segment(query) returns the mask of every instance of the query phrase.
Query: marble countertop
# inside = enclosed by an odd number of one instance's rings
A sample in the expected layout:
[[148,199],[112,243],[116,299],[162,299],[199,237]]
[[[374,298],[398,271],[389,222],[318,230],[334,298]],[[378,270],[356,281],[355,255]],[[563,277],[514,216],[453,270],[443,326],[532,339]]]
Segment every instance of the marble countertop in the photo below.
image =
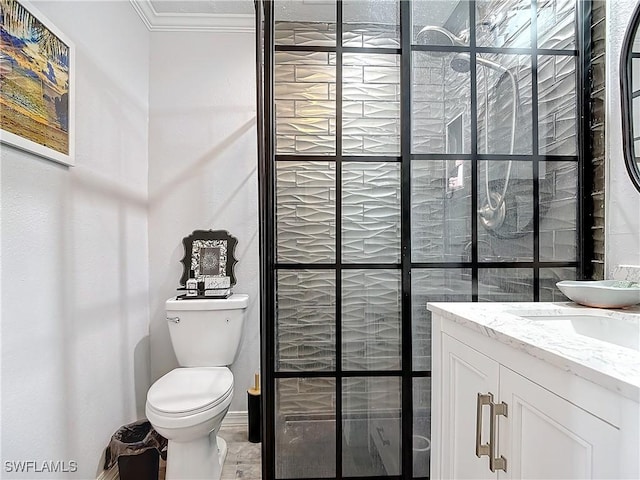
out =
[[575,315],[593,315],[609,317],[620,323],[631,343],[640,342],[640,306],[614,310],[583,307],[573,303],[429,303],[427,308],[434,313],[533,356],[557,367],[605,387],[637,402],[640,398],[640,351],[618,345],[577,333],[566,327],[566,322],[542,321],[526,318],[522,316]]

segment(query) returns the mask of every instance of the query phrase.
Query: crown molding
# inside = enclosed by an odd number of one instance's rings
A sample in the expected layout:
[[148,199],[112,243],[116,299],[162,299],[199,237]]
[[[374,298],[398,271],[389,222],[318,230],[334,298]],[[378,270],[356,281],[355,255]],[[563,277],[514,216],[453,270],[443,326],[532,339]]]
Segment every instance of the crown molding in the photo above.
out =
[[171,32],[186,31],[202,31],[226,33],[253,33],[255,30],[255,24],[254,15],[242,14],[216,14],[194,13],[160,13],[155,10],[149,0],[129,0],[133,7],[140,17],[147,28],[152,32],[159,31]]

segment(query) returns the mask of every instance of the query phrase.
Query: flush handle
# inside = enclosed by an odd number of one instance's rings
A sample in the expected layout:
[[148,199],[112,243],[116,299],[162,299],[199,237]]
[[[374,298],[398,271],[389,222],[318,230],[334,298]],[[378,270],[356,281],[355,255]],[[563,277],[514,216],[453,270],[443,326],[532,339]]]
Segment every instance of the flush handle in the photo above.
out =
[[178,317],[167,317],[167,321],[173,323],[177,324],[180,323],[180,318]]

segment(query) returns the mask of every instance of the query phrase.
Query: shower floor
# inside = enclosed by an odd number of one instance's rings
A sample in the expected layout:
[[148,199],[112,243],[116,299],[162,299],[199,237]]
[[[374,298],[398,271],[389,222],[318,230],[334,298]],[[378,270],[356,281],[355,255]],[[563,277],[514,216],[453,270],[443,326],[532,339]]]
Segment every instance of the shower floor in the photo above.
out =
[[[285,422],[284,428],[277,438],[277,453],[276,458],[280,459],[276,466],[277,478],[334,478],[336,469],[335,420],[296,420]],[[344,475],[353,475],[356,471],[358,476],[383,476],[389,474],[374,444],[369,438],[367,431],[369,422],[362,420],[350,422],[350,440],[343,434],[342,441],[343,450],[342,467]]]

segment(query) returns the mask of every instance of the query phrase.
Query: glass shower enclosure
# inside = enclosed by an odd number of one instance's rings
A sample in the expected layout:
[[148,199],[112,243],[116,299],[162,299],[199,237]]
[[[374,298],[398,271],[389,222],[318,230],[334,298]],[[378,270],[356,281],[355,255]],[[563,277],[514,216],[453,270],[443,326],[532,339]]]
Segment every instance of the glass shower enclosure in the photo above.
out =
[[263,479],[429,478],[430,428],[430,316],[425,303],[432,301],[552,301],[565,299],[555,287],[557,280],[584,278],[589,246],[585,244],[582,187],[585,181],[584,96],[588,63],[588,3],[574,0],[412,0],[277,0],[256,2],[258,71],[262,284],[262,357],[264,408]]

